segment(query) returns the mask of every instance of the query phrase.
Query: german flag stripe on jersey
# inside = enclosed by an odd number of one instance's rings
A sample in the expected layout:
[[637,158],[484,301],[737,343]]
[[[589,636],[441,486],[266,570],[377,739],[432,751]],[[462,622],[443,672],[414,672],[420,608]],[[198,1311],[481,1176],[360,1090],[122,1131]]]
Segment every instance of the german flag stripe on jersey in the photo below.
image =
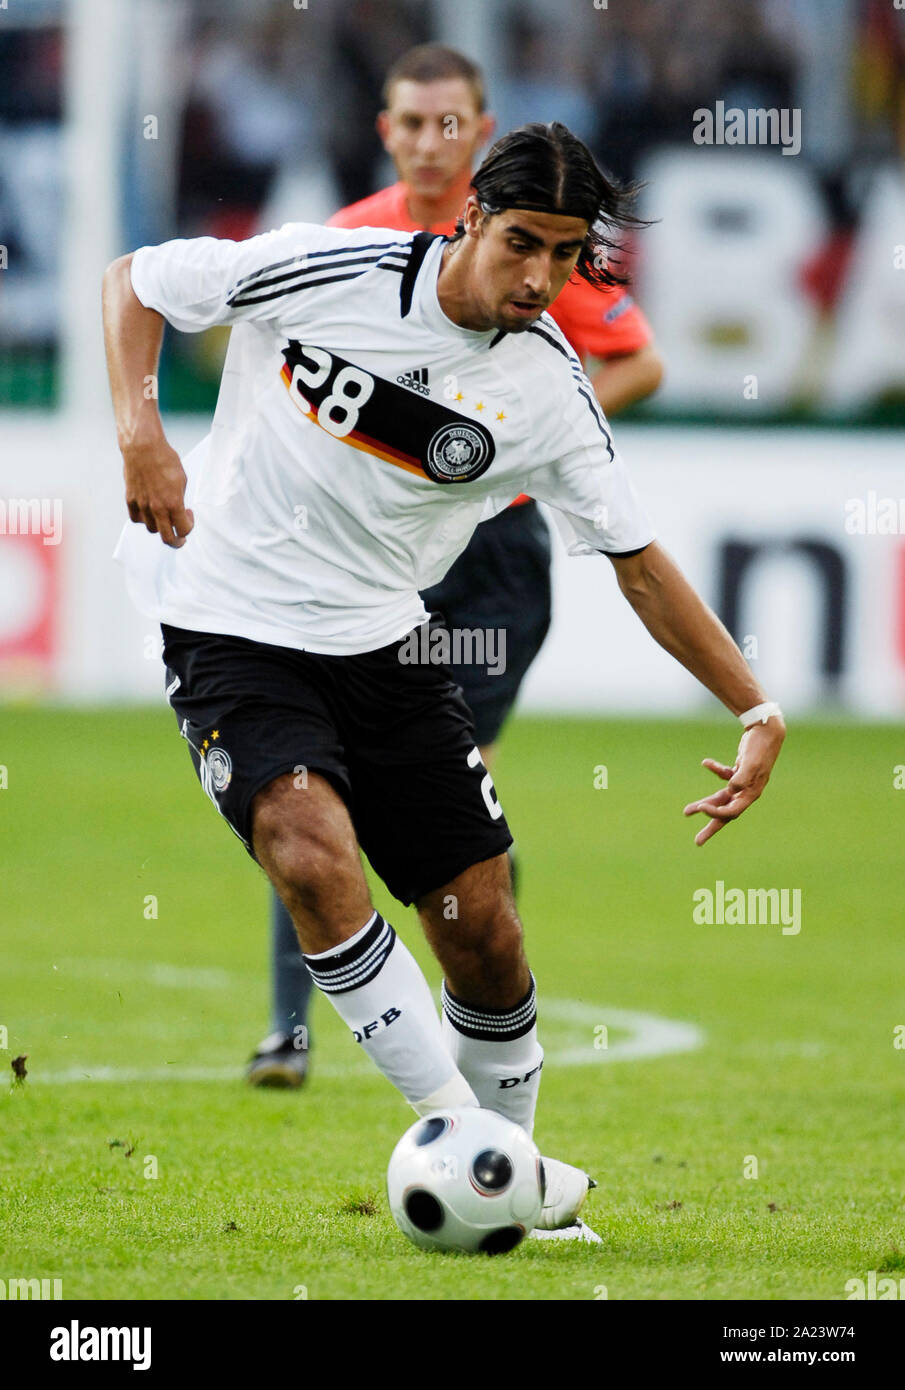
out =
[[496,456],[494,438],[486,427],[406,387],[374,375],[334,353],[292,339],[284,350],[281,377],[297,410],[339,441],[423,478],[440,484],[466,483],[484,474]]

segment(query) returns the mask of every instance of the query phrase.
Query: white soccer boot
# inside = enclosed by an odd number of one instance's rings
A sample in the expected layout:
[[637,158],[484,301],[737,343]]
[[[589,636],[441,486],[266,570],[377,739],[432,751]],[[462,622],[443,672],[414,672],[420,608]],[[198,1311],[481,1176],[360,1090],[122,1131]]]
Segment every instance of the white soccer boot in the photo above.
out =
[[597,1186],[596,1182],[580,1169],[560,1161],[544,1157],[542,1161],[546,1178],[544,1203],[536,1229],[544,1231],[559,1230],[576,1225],[579,1212],[590,1189]]

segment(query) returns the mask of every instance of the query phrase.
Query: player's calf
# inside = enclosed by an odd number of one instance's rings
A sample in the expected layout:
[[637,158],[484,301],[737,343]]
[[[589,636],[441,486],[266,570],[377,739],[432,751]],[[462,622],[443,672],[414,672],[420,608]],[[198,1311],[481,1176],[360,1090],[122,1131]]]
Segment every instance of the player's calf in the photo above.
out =
[[[524,954],[521,924],[513,901],[506,855],[478,863],[443,888],[420,899],[417,905],[429,940],[444,969],[442,1031],[447,1048],[482,1106],[498,1111],[532,1133],[544,1053],[537,1039],[536,990]],[[451,921],[444,916],[443,904],[452,894],[457,902],[458,917]]]
[[507,856],[503,854],[475,864],[444,886],[421,897],[416,904],[429,943],[442,966],[448,987],[452,993],[477,1005],[506,1010],[516,1005],[524,996],[530,984],[530,974],[524,952],[522,927],[512,894]]
[[478,1104],[444,1044],[437,1010],[423,973],[390,924],[371,905],[360,862],[354,830],[344,802],[325,779],[311,774],[302,800],[291,776],[279,778],[258,794],[253,809],[254,852],[292,914],[312,978],[350,1028],[356,1041],[420,1114],[441,1106]]

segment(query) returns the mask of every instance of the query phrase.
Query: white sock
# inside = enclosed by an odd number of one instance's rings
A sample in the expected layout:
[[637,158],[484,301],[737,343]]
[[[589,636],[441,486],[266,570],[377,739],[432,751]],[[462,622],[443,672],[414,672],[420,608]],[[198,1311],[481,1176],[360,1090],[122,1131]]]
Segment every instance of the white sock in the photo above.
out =
[[453,996],[444,980],[442,1033],[448,1050],[477,1097],[480,1105],[502,1114],[532,1134],[544,1053],[537,1040],[535,983],[532,975],[530,991],[511,1010],[497,1010],[467,1003]]
[[428,984],[414,958],[389,924],[376,911],[368,923],[346,942],[325,952],[303,957],[314,981],[325,994],[382,1073],[391,1081],[419,1114],[455,1105],[478,1105],[478,1101],[444,1044],[440,1022]]

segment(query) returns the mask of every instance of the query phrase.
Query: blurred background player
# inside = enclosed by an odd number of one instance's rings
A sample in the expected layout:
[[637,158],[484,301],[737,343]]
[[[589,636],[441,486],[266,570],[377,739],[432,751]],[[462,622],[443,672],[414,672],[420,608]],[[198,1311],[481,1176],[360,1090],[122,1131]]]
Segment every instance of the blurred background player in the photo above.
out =
[[[327,225],[348,228],[369,226],[452,235],[467,196],[476,155],[493,133],[496,121],[486,109],[483,76],[479,67],[464,55],[440,44],[422,44],[408,51],[390,68],[383,90],[384,109],[377,116],[377,131],[399,177],[396,183],[335,213]],[[500,671],[490,671],[486,663],[455,664],[451,668],[474,716],[476,739],[486,766],[491,766],[499,733],[516,700],[521,683],[543,642],[551,621],[550,542],[548,529],[535,501],[523,496],[498,516],[481,524],[469,545],[441,582],[422,593],[427,608],[449,629],[505,633],[505,647],[497,640]],[[602,292],[573,276],[549,310],[584,361],[602,409],[608,416],[649,395],[658,387],[663,369],[644,315],[621,285]],[[299,1087],[308,1069],[308,1014],[312,985],[289,913],[274,892],[271,912],[272,1032],[258,1046],[248,1066],[248,1080],[256,1085]]]

